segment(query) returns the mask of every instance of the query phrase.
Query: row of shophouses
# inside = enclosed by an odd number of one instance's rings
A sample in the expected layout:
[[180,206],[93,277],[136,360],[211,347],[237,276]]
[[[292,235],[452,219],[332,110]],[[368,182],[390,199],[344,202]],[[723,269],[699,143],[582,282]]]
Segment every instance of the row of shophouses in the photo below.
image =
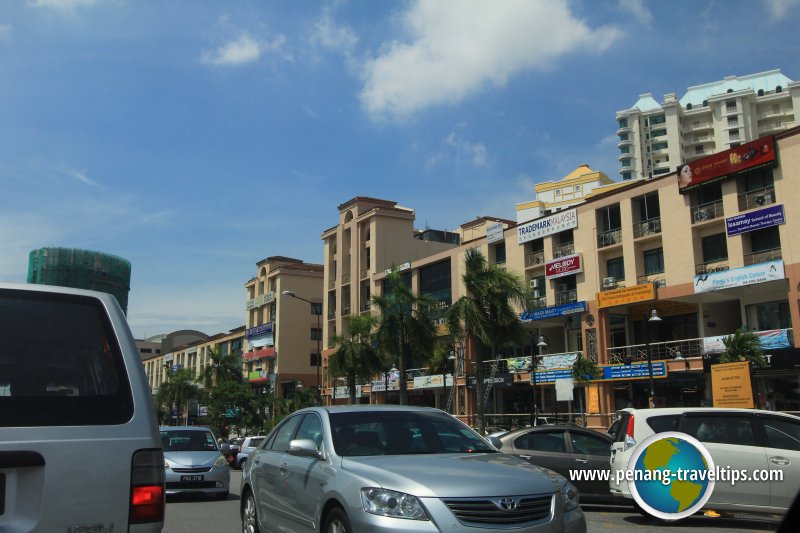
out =
[[[208,361],[208,348],[243,354],[245,378],[258,390],[288,397],[296,387],[319,385],[323,404],[347,403],[347,387],[328,373],[328,338],[344,334],[349,315],[373,312],[371,297],[384,291],[387,272],[396,267],[410,288],[439,302],[438,333],[452,348],[451,357],[442,369],[412,368],[402,377],[390,361],[385,371],[357,388],[360,403],[397,403],[399,379],[407,379],[410,403],[438,407],[473,422],[478,401],[485,401],[486,412],[499,419],[525,417],[537,403],[539,413],[564,413],[567,407],[560,381],[570,376],[569,366],[579,353],[596,361],[603,375],[573,393],[582,394],[589,427],[607,427],[617,408],[647,406],[652,382],[656,406],[711,406],[710,368],[723,348],[722,339],[741,328],[759,334],[769,365],[752,371],[755,406],[800,412],[800,367],[794,323],[800,323],[799,290],[800,216],[800,127],[772,136],[767,136],[691,162],[692,182],[680,183],[676,172],[648,179],[615,182],[583,165],[562,179],[537,185],[537,199],[517,204],[517,221],[487,216],[464,223],[456,231],[414,229],[415,212],[392,201],[358,196],[338,206],[338,223],[320,234],[324,249],[322,266],[275,255],[256,264],[256,276],[245,283],[245,326],[213,337],[174,339],[159,352],[142,356],[154,390],[174,367],[201,369]],[[474,345],[450,338],[443,319],[446,309],[464,294],[462,280],[466,250],[478,248],[490,262],[522,276],[530,289],[529,302],[518,312],[528,336],[525,343],[502,346],[498,359],[485,361],[486,394],[476,398]]]

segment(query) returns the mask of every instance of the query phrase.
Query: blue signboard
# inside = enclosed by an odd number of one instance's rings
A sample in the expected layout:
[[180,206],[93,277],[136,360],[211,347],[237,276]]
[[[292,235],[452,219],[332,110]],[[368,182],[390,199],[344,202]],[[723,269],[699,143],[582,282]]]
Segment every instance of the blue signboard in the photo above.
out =
[[[607,380],[610,379],[636,379],[649,378],[649,369],[647,363],[635,363],[637,364],[624,365],[602,366],[603,373],[601,379]],[[658,378],[666,377],[666,369],[665,362],[661,361],[652,363],[653,377]]]
[[555,382],[556,380],[563,379],[567,379],[572,378],[572,369],[555,369],[557,370],[552,370],[535,372],[535,377],[537,385],[538,384]]
[[732,217],[726,219],[727,236],[732,236],[768,227],[784,224],[785,222],[783,205],[780,204],[755,211],[745,213]]
[[581,301],[557,306],[547,307],[528,312],[524,312],[519,315],[521,321],[530,321],[546,319],[556,317],[564,316],[577,313],[585,312],[587,308],[585,301]]
[[269,323],[259,325],[248,329],[247,328],[246,335],[248,338],[255,337],[267,334],[273,332],[273,326],[272,322],[267,322]]

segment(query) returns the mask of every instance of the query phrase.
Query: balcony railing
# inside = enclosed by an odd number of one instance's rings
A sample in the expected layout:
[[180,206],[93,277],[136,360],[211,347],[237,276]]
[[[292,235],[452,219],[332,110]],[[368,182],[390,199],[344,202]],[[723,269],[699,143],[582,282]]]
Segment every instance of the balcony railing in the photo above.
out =
[[348,303],[347,305],[344,305],[342,309],[342,316],[346,316],[350,315],[351,311],[351,307]]
[[[663,342],[657,342],[649,344],[651,359],[673,359],[679,356],[684,358],[702,356],[703,354],[703,338]],[[607,359],[609,364],[628,364],[632,362],[638,362],[647,361],[647,344],[638,344],[626,346],[607,348]]]
[[544,264],[544,251],[542,250],[531,252],[525,254],[525,267],[529,267]]
[[658,289],[659,288],[666,287],[667,283],[663,273],[656,274],[646,275],[637,276],[637,284],[654,283]]
[[726,258],[721,260],[713,260],[708,262],[697,264],[695,267],[695,271],[696,275],[701,275],[716,272],[729,270],[730,267]]
[[328,314],[328,319],[331,320],[335,319],[336,317],[336,311],[334,310],[330,310]]
[[633,228],[634,238],[637,238],[649,235],[660,234],[661,232],[661,217],[654,217],[646,220],[634,223]]
[[743,193],[738,195],[738,205],[740,211],[752,209],[775,203],[775,198],[774,187],[771,186],[760,189]]
[[342,279],[342,283],[344,284],[346,284],[350,283],[351,279],[351,275],[349,274],[343,274]]
[[722,217],[724,213],[721,199],[716,201],[695,206],[692,207],[690,212],[692,224],[715,219]]
[[571,255],[575,253],[574,242],[567,242],[569,243],[564,243],[554,248],[554,256],[555,258]]
[[770,261],[782,259],[782,252],[781,248],[776,248],[774,249],[744,254],[744,266],[752,265]]
[[371,301],[362,301],[360,304],[359,309],[360,307],[360,312],[365,312],[370,310],[371,308]]
[[600,232],[597,237],[598,241],[598,247],[601,248],[621,243],[622,239],[622,233],[620,228],[607,231]]
[[542,296],[542,297],[531,298],[527,300],[527,304],[526,306],[528,310],[537,309],[543,308],[547,306],[546,297]]
[[367,268],[363,268],[365,269],[361,269],[360,275],[360,279],[364,279],[368,277],[369,275],[369,269]]
[[573,290],[575,289],[555,293],[555,297],[556,301],[556,305],[561,305],[574,302],[577,302],[577,290]]
[[335,279],[330,279],[329,282],[328,286],[329,290],[331,289],[335,289],[336,285],[336,283]]

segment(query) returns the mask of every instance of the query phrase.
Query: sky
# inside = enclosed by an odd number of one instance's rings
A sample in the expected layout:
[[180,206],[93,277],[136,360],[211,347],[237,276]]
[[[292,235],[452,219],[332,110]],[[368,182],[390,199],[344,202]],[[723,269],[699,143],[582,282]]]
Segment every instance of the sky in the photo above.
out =
[[82,248],[120,256],[133,263],[127,319],[136,339],[187,328],[213,335],[245,324],[246,282],[256,275],[256,262],[278,254],[320,264],[323,259],[322,232],[338,224],[338,206],[356,196],[379,197],[416,210],[416,228],[454,229],[480,215],[515,219],[515,204],[533,200],[535,183],[558,180],[583,163],[620,180],[615,112],[632,107],[642,93],[651,93],[660,103],[668,92],[681,97],[690,86],[779,68],[791,80],[800,80],[800,0],[573,0],[290,1],[248,0],[4,0],[0,6],[0,282],[26,282],[29,251],[44,247]]

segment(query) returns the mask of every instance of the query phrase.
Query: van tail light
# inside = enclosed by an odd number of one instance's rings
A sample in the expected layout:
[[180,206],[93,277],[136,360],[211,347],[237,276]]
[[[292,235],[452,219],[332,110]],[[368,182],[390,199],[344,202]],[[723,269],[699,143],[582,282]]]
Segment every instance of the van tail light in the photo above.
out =
[[131,480],[131,495],[129,513],[129,524],[136,524],[156,522],[163,522],[165,515],[165,487],[164,458],[162,450],[138,450],[133,454]]
[[635,418],[633,414],[630,414],[628,418],[627,423],[626,431],[624,439],[623,450],[624,451],[636,445],[636,442],[634,438],[634,424]]

